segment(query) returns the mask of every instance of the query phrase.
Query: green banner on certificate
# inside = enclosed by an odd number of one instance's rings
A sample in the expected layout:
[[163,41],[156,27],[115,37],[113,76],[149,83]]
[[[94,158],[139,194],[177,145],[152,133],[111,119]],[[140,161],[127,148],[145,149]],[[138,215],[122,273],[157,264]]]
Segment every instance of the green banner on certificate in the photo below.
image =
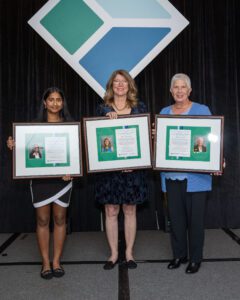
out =
[[167,126],[166,139],[166,160],[172,160],[195,161],[203,161],[210,162],[210,148],[211,146],[207,136],[211,133],[211,127],[204,127],[182,126]]
[[133,125],[129,126],[123,126],[100,128],[96,129],[97,144],[98,152],[98,161],[109,161],[130,159],[134,159],[141,158],[140,140],[139,129],[139,125]]
[[60,133],[54,134],[44,133],[40,133],[36,134],[35,133],[31,134],[25,134],[25,156],[26,168],[45,167],[55,167],[70,166],[70,154],[69,137],[69,133]]

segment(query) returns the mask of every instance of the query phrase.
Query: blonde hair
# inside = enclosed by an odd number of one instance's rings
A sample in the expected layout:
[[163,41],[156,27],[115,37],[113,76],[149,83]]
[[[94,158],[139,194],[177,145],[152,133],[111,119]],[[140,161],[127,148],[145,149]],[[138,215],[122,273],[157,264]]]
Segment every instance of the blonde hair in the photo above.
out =
[[103,99],[106,105],[111,106],[114,100],[113,83],[113,82],[117,75],[119,75],[123,76],[126,80],[128,84],[127,102],[128,104],[131,108],[136,106],[137,104],[138,99],[137,98],[137,88],[134,80],[129,73],[125,70],[122,70],[120,69],[113,72],[108,81],[106,87],[106,91]]

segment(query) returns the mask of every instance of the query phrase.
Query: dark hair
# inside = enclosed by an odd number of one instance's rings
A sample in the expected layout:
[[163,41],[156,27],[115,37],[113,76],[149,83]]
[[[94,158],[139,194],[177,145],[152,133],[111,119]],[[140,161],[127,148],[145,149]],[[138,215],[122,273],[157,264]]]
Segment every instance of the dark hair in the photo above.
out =
[[63,91],[56,87],[51,87],[44,91],[42,98],[37,118],[37,121],[42,122],[47,122],[47,111],[45,107],[44,102],[48,98],[50,94],[55,93],[53,92],[59,93],[63,101],[63,108],[60,112],[60,118],[64,121],[73,121],[73,120],[68,109],[68,108],[65,96],[63,92]]

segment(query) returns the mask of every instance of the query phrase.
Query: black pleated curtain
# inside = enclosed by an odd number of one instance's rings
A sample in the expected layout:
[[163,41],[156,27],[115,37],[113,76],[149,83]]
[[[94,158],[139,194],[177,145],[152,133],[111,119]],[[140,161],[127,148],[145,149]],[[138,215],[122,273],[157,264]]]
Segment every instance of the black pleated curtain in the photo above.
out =
[[[213,190],[209,195],[206,217],[206,227],[212,228],[223,227],[240,228],[240,158],[239,154],[240,138],[240,95],[240,64],[239,60],[240,50],[239,38],[240,34],[240,22],[237,16],[240,9],[240,2],[236,0],[204,0],[200,1],[184,0],[172,0],[171,2],[190,22],[189,26],[169,45],[137,76],[136,80],[139,90],[139,98],[145,102],[152,115],[159,112],[162,107],[170,104],[169,83],[172,76],[177,72],[187,73],[191,77],[193,90],[191,100],[209,105],[214,115],[225,115],[224,157],[226,157],[227,167],[223,176],[214,178]],[[12,131],[12,122],[27,122],[35,118],[43,91],[50,86],[57,86],[64,90],[67,98],[70,110],[75,120],[80,120],[84,116],[94,116],[97,104],[101,102],[100,98],[27,23],[34,13],[38,11],[47,1],[43,0],[0,0],[0,9],[0,142],[0,232],[30,232],[35,230],[35,213],[32,207],[28,180],[12,180],[12,163],[11,154],[6,147],[6,140]],[[84,177],[76,181],[69,212],[73,231],[101,230],[101,209],[94,201],[94,175],[89,175],[85,173]],[[138,229],[155,229],[159,226],[164,227],[163,209],[159,173],[152,171],[147,171],[147,176],[149,188],[149,202],[138,210]]]

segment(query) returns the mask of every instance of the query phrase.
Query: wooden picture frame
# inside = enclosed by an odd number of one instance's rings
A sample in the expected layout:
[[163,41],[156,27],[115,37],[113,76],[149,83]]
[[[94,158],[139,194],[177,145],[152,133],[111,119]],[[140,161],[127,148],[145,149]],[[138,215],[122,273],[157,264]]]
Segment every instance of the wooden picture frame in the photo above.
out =
[[104,172],[120,170],[139,169],[152,168],[151,160],[152,150],[150,126],[150,114],[139,114],[137,115],[132,115],[120,116],[116,119],[110,119],[106,117],[83,118],[83,123],[85,144],[87,163],[87,173],[98,172]]
[[66,122],[62,123],[13,123],[13,137],[15,142],[15,146],[13,149],[13,179],[30,178],[61,177],[67,174],[71,175],[71,177],[83,176],[82,160],[81,129],[80,122]]
[[201,172],[206,173],[223,172],[223,140],[224,120],[224,116],[183,116],[161,115],[155,115],[155,125],[154,154],[153,169],[156,170],[190,172]]

